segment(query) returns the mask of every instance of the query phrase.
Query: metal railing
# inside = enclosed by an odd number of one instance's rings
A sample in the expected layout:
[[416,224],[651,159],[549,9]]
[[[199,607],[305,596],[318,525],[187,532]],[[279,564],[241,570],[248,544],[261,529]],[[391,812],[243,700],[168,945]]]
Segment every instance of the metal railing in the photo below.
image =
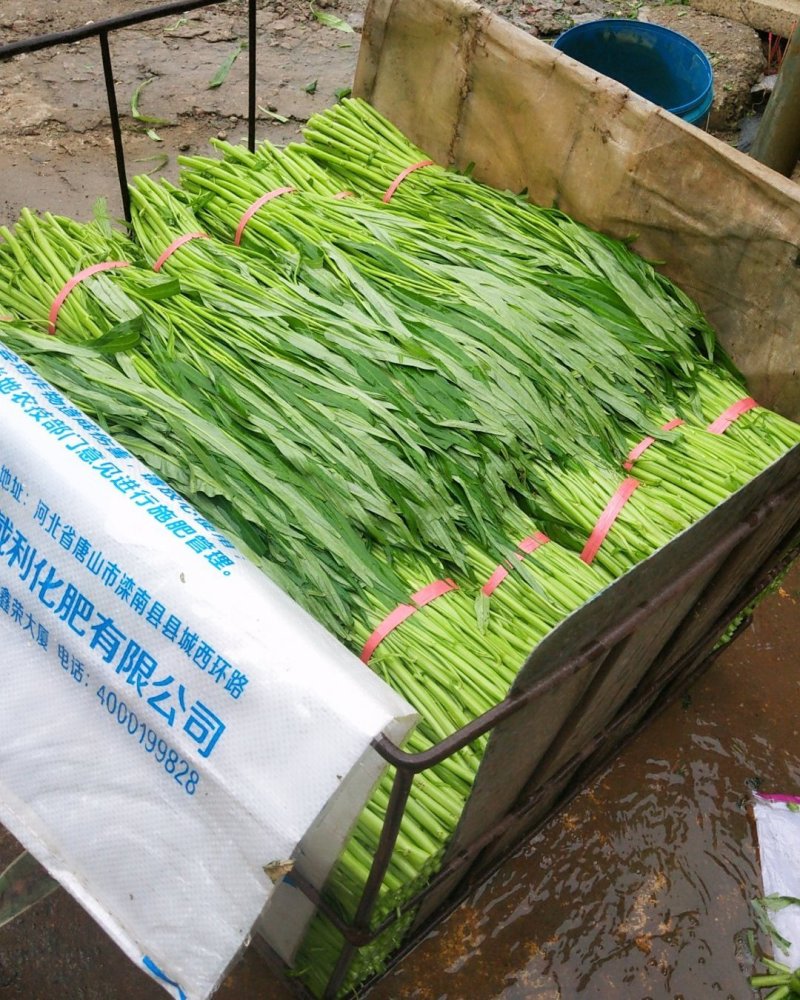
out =
[[[218,6],[226,0],[173,0],[171,2],[93,22],[67,30],[27,38],[0,46],[0,63],[18,55],[35,52],[96,37],[99,41],[107,100],[114,146],[118,179],[124,215],[127,222],[131,221],[130,204],[124,148],[109,39],[111,33],[125,28],[207,7]],[[257,45],[256,0],[243,0],[248,6],[248,147],[251,152],[255,150]]]

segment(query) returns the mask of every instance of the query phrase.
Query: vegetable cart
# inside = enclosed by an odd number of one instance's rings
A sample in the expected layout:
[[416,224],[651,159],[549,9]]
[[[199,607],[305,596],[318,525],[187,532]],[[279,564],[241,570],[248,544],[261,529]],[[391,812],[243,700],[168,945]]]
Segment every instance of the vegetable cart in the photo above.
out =
[[[800,201],[794,185],[505,23],[468,0],[372,0],[366,17],[354,93],[365,98],[439,163],[474,169],[476,178],[502,189],[527,190],[534,203],[555,205],[595,229],[628,240],[701,304],[758,401],[794,418],[800,417],[800,384],[796,376],[800,246]],[[325,916],[345,941],[324,995],[337,996],[359,951],[405,920],[417,934],[580,786],[649,716],[677,694],[711,662],[730,623],[744,614],[763,589],[793,560],[800,545],[800,447],[796,447],[711,512],[568,617],[532,651],[505,699],[429,751],[409,754],[384,736],[373,747],[396,770],[382,833],[354,920],[345,920],[326,898],[318,877],[300,861],[277,891],[258,928],[257,945],[276,965],[292,961],[291,949],[277,944],[274,922],[289,899]],[[376,926],[372,917],[415,777],[487,734],[491,736],[473,789],[439,872],[414,897]],[[100,38],[123,201],[129,215],[123,148],[107,34],[129,23],[209,5],[213,0],[194,0],[87,26],[49,39],[16,43],[0,50],[0,58],[83,37]],[[249,145],[255,145],[255,0],[250,0]]]

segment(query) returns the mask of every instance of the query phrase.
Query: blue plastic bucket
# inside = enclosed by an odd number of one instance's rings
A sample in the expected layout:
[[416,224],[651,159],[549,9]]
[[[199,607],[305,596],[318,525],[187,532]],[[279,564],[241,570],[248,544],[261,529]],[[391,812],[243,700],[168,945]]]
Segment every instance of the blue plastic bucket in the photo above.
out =
[[709,112],[713,99],[713,70],[709,59],[698,45],[679,33],[659,25],[623,19],[602,19],[575,26],[562,34],[554,43],[554,47],[591,68],[622,83],[631,90],[691,123],[700,122]]

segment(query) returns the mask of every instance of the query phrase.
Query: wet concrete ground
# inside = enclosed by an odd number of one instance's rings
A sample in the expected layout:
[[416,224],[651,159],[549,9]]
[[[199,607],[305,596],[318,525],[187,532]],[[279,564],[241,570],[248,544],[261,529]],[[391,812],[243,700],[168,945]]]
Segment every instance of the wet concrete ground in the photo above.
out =
[[[797,647],[800,600],[800,564],[756,613],[754,624],[687,693],[630,743],[598,779],[556,816],[415,948],[369,994],[369,1000],[569,1000],[573,997],[649,1000],[754,997],[746,979],[754,969],[745,939],[754,926],[748,901],[761,894],[753,834],[746,809],[753,789],[800,792],[800,676]],[[165,994],[129,962],[71,898],[60,890],[0,932],[0,1000],[156,1000]],[[251,949],[220,991],[223,1000],[287,1000],[291,995]],[[0,869],[17,847],[0,831]]]

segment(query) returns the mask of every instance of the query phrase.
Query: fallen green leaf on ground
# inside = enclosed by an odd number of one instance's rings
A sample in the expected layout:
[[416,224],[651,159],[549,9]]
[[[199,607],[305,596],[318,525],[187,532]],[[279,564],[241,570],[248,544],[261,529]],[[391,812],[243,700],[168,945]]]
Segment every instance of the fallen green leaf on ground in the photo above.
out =
[[188,22],[188,18],[182,15],[171,27],[165,28],[165,32],[172,32],[183,26],[185,26]]
[[259,111],[263,113],[266,116],[280,123],[284,124],[289,122],[289,118],[265,107],[259,106]]
[[215,73],[209,83],[207,89],[215,89],[221,86],[227,78],[235,62],[239,55],[247,46],[247,42],[241,39],[237,46],[226,58]]
[[353,33],[354,29],[349,23],[336,15],[326,11],[320,10],[312,3],[309,5],[312,13],[316,20],[325,26],[341,31]]
[[157,125],[166,125],[171,124],[168,120],[144,114],[140,111],[139,105],[142,93],[145,87],[149,85],[156,77],[149,77],[140,83],[135,89],[132,95],[130,104],[132,117],[136,121],[144,124]]
[[145,176],[150,176],[164,169],[168,164],[170,158],[168,154],[164,153],[148,157],[137,158],[134,162],[141,163],[155,162],[155,165],[149,170],[144,172]]

